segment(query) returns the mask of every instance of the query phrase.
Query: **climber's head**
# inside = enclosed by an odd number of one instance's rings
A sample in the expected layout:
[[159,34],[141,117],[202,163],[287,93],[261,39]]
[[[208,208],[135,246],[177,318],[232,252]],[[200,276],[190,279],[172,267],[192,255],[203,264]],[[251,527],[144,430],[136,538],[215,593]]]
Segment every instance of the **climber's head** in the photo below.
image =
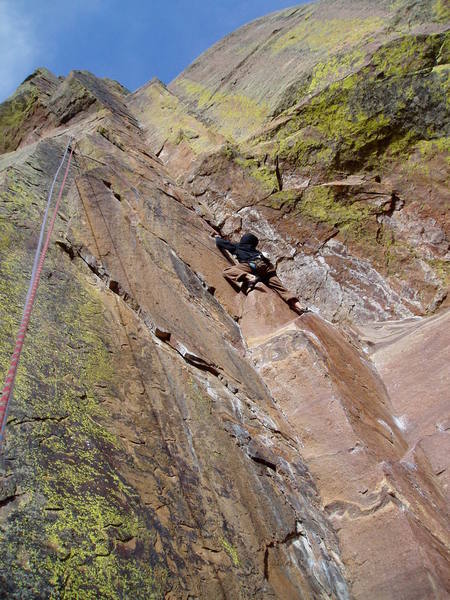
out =
[[254,234],[250,233],[245,233],[242,237],[240,241],[240,245],[245,245],[254,248],[258,245],[259,240],[258,239]]

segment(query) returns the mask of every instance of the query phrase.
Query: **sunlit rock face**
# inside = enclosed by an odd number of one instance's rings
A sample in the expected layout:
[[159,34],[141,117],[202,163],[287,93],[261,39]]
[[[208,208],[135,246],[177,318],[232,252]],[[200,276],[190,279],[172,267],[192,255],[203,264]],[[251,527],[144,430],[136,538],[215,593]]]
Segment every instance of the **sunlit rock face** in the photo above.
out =
[[[229,140],[216,154],[202,152],[186,174],[186,164],[176,174],[214,210],[217,220],[226,219],[229,230],[259,226],[265,250],[278,259],[281,277],[310,304],[335,321],[398,318],[432,313],[445,301],[448,284],[448,105],[448,9],[440,2],[376,2],[339,0],[319,2],[282,11],[249,24],[213,46],[170,84],[169,89],[181,99],[189,113]],[[177,150],[197,152],[195,144],[184,138]],[[205,139],[197,127],[196,144]]]
[[[6,374],[20,319],[46,198],[55,171],[71,136],[74,156],[26,340],[8,420],[0,484],[0,598],[313,599],[445,599],[450,592],[448,557],[449,356],[447,163],[448,16],[443,2],[350,2],[329,0],[286,10],[257,20],[220,41],[167,87],[155,79],[132,94],[116,82],[76,70],[63,80],[40,68],[0,108],[0,372]],[[251,229],[286,285],[314,310],[300,317],[262,283],[247,294],[232,288],[221,275],[228,262],[213,244],[217,234],[235,239]]]

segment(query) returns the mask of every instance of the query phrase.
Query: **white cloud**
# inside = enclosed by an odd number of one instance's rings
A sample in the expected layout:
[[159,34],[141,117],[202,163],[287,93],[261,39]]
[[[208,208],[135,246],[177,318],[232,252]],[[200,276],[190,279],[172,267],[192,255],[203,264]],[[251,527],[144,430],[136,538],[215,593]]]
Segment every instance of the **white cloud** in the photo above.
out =
[[27,15],[19,12],[11,0],[0,0],[0,100],[10,95],[24,78],[32,72],[35,67],[39,47],[31,21]]
[[[81,19],[87,19],[98,18],[105,9],[105,0],[59,0],[55,4],[55,0],[0,0],[0,102],[13,93],[19,84],[39,66],[45,66],[49,67],[56,62],[58,72],[60,65],[57,57],[62,48],[72,37],[71,29],[76,30]],[[65,70],[68,71],[77,66],[69,64]]]

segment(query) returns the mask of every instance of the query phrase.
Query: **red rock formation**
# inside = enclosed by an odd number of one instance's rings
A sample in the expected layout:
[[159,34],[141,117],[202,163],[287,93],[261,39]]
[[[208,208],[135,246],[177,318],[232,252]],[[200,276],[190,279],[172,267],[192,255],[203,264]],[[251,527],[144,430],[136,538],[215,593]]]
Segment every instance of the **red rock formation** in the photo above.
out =
[[[388,394],[383,381],[353,340],[314,314],[307,314],[263,338],[249,340],[257,367],[273,396],[302,441],[302,454],[316,481],[326,511],[337,531],[345,563],[354,582],[353,592],[356,597],[410,598],[445,597],[446,589],[447,505],[429,461],[432,456],[436,466],[440,460],[439,472],[446,468],[445,460],[432,443],[428,446],[430,456],[423,456],[422,447],[415,448],[413,458],[406,437],[405,417],[399,417],[398,410],[402,395],[395,387]],[[439,385],[434,387],[436,411],[428,416],[428,427],[433,431],[446,411],[448,400],[446,392]],[[413,430],[425,421],[422,414],[414,418],[410,411],[408,430]],[[432,372],[448,379],[448,355],[446,365]],[[393,381],[399,382],[397,370]],[[398,360],[401,369],[406,364]]]
[[[7,598],[228,598],[444,599],[449,595],[448,540],[449,339],[446,303],[445,120],[431,119],[442,114],[446,60],[442,3],[380,3],[329,1],[286,11],[258,20],[218,44],[169,87],[154,81],[132,94],[114,82],[76,71],[63,80],[39,69],[0,109],[0,321],[0,367],[5,373],[25,294],[47,190],[69,136],[74,136],[74,161],[31,322],[10,413],[0,485],[0,596]],[[227,262],[214,245],[215,234],[235,236],[248,229],[256,232],[284,282],[317,311],[299,316],[262,283],[246,295],[236,292],[221,276]]]

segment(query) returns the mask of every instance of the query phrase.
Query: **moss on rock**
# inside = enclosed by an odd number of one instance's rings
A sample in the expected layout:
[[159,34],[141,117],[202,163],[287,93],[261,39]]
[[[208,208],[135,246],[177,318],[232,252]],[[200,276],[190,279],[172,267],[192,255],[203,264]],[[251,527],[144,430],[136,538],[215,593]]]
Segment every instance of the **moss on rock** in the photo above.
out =
[[[168,577],[167,568],[155,551],[157,525],[133,489],[122,477],[116,467],[123,452],[122,442],[118,435],[108,429],[109,413],[104,403],[105,397],[117,395],[119,383],[116,359],[110,349],[114,346],[108,314],[97,290],[55,246],[51,246],[44,269],[19,368],[7,429],[7,475],[17,482],[17,496],[10,506],[10,514],[0,533],[0,548],[5,577],[0,577],[0,595],[23,600],[39,597],[54,598],[162,598]],[[16,219],[26,223],[37,207],[32,201],[34,197],[26,177],[15,174],[1,195],[0,262],[0,366],[3,374],[7,369],[26,291],[34,251],[28,241],[29,231],[11,224],[11,215],[21,207]]]
[[450,9],[448,3],[444,0],[435,0],[433,6],[433,10],[435,18],[438,22],[443,23],[448,23],[450,20]]
[[300,165],[325,165],[330,169],[346,168],[352,170],[367,166],[372,168],[395,141],[397,154],[406,150],[415,142],[436,137],[446,118],[448,97],[446,89],[448,84],[436,68],[446,36],[440,34],[425,36],[405,36],[383,47],[375,52],[370,63],[358,72],[333,83],[313,97],[303,101],[294,114],[268,136],[274,136],[278,144],[275,153],[285,160]]
[[179,85],[187,96],[195,109],[201,113],[208,108],[213,111],[215,120],[220,124],[220,132],[226,136],[238,138],[257,130],[270,113],[267,103],[258,102],[246,95],[222,92],[215,92],[201,84],[184,77],[179,80]]
[[279,189],[275,168],[267,166],[263,161],[257,158],[245,158],[239,155],[234,157],[234,162],[243,168],[250,176],[261,184],[265,190],[272,192]]
[[354,238],[357,238],[364,234],[365,226],[373,213],[370,207],[364,202],[352,202],[348,200],[338,199],[332,188],[323,186],[312,186],[305,191],[300,201],[297,205],[297,210],[302,216],[315,222],[324,223],[333,227],[339,227],[340,231]]
[[27,87],[19,91],[6,101],[0,104],[0,153],[9,152],[15,150],[20,142],[21,136],[23,134],[22,127],[27,118],[32,114],[36,107],[38,96],[37,90],[31,87]]
[[380,17],[369,17],[362,19],[344,19],[334,18],[323,21],[306,15],[302,23],[289,30],[283,35],[275,40],[271,46],[271,52],[278,53],[293,48],[301,44],[302,49],[305,47],[311,51],[319,51],[329,50],[338,51],[344,47],[348,47],[358,42],[366,36],[374,33],[382,27],[384,22]]

